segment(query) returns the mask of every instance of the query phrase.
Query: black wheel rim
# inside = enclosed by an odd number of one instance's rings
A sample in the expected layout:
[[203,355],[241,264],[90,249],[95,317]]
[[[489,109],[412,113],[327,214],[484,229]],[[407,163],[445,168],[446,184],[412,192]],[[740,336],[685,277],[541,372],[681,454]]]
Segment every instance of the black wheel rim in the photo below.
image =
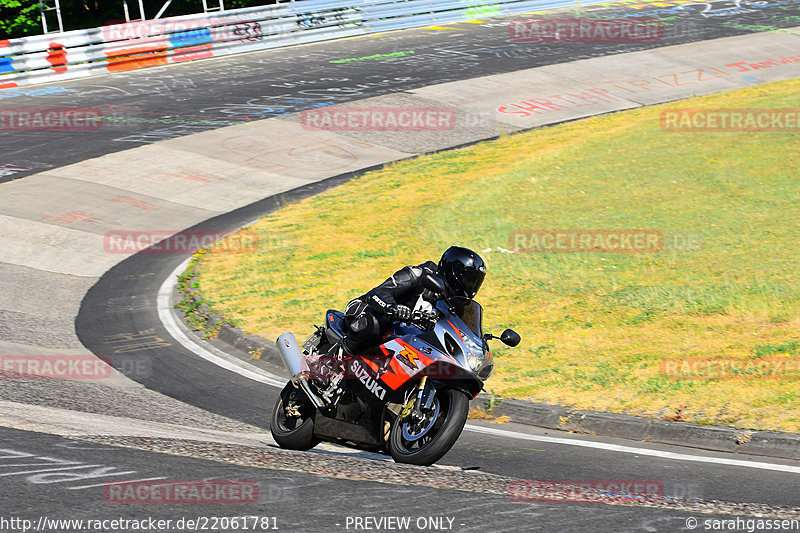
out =
[[[407,421],[401,421],[401,427],[398,433],[398,443],[402,452],[406,454],[411,454],[419,452],[435,440],[446,420],[450,410],[450,405],[448,395],[437,393],[434,402],[434,407],[429,415],[431,419],[418,424],[415,430],[414,424]],[[422,426],[421,430],[418,426]],[[412,438],[405,438],[408,436]]]
[[403,442],[414,442],[426,436],[436,424],[440,410],[440,404],[438,398],[435,398],[432,412],[427,415],[422,421],[411,421],[407,420],[402,423],[401,430]]

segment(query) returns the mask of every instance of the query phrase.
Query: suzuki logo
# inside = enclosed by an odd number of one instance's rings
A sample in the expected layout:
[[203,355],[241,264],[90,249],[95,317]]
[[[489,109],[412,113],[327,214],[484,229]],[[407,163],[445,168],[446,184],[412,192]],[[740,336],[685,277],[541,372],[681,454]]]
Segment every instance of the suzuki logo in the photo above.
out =
[[354,374],[367,388],[370,392],[380,399],[383,400],[387,392],[378,384],[376,380],[372,379],[358,360],[353,360],[350,367]]

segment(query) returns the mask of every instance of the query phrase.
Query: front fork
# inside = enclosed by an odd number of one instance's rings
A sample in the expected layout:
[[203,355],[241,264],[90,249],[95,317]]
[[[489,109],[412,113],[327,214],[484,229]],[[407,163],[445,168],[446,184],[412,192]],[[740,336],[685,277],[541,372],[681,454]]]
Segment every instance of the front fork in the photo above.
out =
[[412,395],[404,405],[399,417],[402,421],[410,416],[415,419],[420,420],[424,418],[423,410],[430,409],[435,393],[435,388],[432,383],[428,384],[427,376],[423,376],[420,380],[417,386],[416,393]]

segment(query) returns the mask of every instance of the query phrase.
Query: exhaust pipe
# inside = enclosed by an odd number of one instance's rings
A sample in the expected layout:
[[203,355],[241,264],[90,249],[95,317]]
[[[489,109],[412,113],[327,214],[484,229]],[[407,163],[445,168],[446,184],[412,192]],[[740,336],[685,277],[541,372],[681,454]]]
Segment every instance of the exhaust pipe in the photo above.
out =
[[309,373],[309,369],[306,360],[298,343],[292,333],[285,333],[278,337],[276,344],[284,364],[289,372],[293,377],[303,372]]
[[291,382],[295,388],[301,389],[315,406],[320,409],[324,408],[328,405],[313,392],[308,382],[309,368],[302,351],[293,334],[291,333],[285,333],[278,337],[276,344],[284,364],[292,377]]

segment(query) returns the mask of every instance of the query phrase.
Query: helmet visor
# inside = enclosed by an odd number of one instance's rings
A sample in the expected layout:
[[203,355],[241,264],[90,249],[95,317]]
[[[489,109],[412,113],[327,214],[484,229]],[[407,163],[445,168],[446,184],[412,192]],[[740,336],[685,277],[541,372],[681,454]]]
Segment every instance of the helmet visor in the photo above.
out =
[[485,273],[480,271],[476,268],[467,268],[460,274],[461,282],[464,292],[463,296],[471,299],[474,298],[482,284],[485,277]]
[[451,275],[445,277],[445,279],[450,298],[462,304],[466,304],[474,298],[483,282],[486,272],[482,272],[476,268],[471,268],[461,265],[457,265]]

